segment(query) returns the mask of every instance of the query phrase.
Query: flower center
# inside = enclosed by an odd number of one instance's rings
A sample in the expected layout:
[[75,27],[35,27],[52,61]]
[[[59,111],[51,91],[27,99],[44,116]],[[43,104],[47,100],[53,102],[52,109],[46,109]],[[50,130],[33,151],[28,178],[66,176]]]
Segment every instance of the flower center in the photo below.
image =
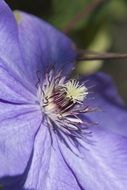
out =
[[88,107],[84,107],[84,100],[88,94],[88,90],[84,84],[80,84],[80,82],[74,79],[73,79],[66,81],[65,77],[61,77],[60,75],[62,75],[59,73],[55,74],[51,71],[47,74],[43,84],[38,86],[38,94],[40,101],[41,108],[46,117],[48,123],[51,128],[56,128],[54,129],[59,130],[67,134],[71,134],[77,131],[81,130],[80,126],[83,122],[80,118],[80,114],[84,113],[88,111]]

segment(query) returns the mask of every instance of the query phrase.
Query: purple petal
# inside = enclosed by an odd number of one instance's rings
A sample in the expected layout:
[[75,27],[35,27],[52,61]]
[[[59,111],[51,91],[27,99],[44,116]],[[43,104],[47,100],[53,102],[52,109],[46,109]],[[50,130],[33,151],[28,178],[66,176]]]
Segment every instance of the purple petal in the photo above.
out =
[[[35,106],[29,105],[29,107],[25,105],[13,105],[2,103],[0,103],[0,181],[6,177],[11,177],[23,174],[26,168],[29,159],[32,152],[34,140],[35,136],[41,122],[41,120],[42,116],[40,111],[37,106]],[[5,180],[6,186],[8,182]]]
[[58,144],[56,140],[56,136],[53,137],[53,144],[51,144],[51,138],[48,130],[45,125],[43,129],[43,126],[36,137],[34,147],[34,152],[32,161],[24,187],[24,189],[36,189],[40,190],[44,189],[48,190],[52,189],[53,190],[59,189],[64,190],[64,189],[69,190],[71,189],[76,190],[80,190],[80,188],[77,181],[76,181],[75,177],[70,170],[66,164],[59,150]]
[[71,69],[73,63],[75,59],[76,54],[74,45],[71,40],[61,33],[45,22],[33,16],[24,13],[18,12],[18,27],[14,16],[12,12],[3,0],[0,3],[0,29],[1,27],[0,33],[0,37],[1,41],[0,46],[0,58],[6,62],[6,67],[16,72],[19,76],[25,80],[32,81],[34,85],[37,81],[37,72],[44,73],[44,66],[48,67],[50,65],[56,65],[59,69],[65,67],[64,69],[68,71],[69,67]]
[[[5,2],[6,1],[1,0],[0,3],[0,58],[2,61],[2,66],[7,67],[5,68],[11,70],[14,72],[22,79],[24,79],[24,81],[28,78],[25,72],[25,68],[22,66],[24,65],[22,57],[19,46],[18,31],[18,29],[16,21],[13,13]],[[30,84],[29,85],[30,87]]]
[[[86,148],[80,150],[78,156],[68,149],[65,145],[60,142],[59,143],[61,152],[68,166],[72,172],[75,176],[82,189],[89,190],[97,189],[101,190],[103,189],[114,190],[112,189],[123,190],[127,185],[127,139],[124,137],[110,133],[107,132],[98,127],[92,128],[92,126],[90,130],[92,133],[91,137],[89,137],[89,143],[81,141],[82,145]],[[66,179],[67,181],[67,176]]]
[[68,71],[73,68],[72,67],[72,63],[74,62],[76,54],[74,45],[70,39],[47,23],[31,15],[17,11],[16,14],[18,14],[20,19],[18,23],[19,33],[20,46],[25,65],[25,69],[31,80],[33,81],[37,80],[37,73],[38,71],[42,73],[44,73],[49,65],[54,65],[59,69],[64,69]]
[[[122,135],[127,136],[127,108],[119,95],[115,86],[112,81],[112,79],[108,76],[102,73],[98,73],[88,78],[89,82],[88,81],[87,86],[89,90],[90,91],[89,96],[85,103],[85,105],[89,105],[92,108],[96,108],[100,111],[96,111],[88,114],[88,118],[93,122],[99,123],[98,124],[99,126],[111,131],[115,132]],[[91,88],[90,89],[91,86],[95,86]]]
[[47,174],[48,176],[48,171],[50,159],[51,153],[51,142],[49,134],[46,126],[43,124],[40,128],[37,135],[36,136],[34,143],[34,150],[31,165],[29,169],[26,181],[24,187],[24,189],[38,189],[38,187],[40,184],[41,182],[41,189],[45,189]]
[[19,63],[21,59],[20,53],[18,45],[18,30],[16,22],[14,16],[12,12],[6,3],[2,0],[0,2],[0,58],[2,58],[10,68],[13,68],[15,70],[18,66]]
[[17,52],[17,37],[18,32],[16,23],[12,12],[7,5],[3,0],[1,0],[0,3],[0,40],[1,38],[0,45],[0,57],[1,57],[8,62],[12,62],[16,60]]
[[6,66],[6,63],[4,61],[0,60],[0,102],[13,103],[17,104],[22,103],[27,104],[34,103],[34,105],[36,100],[37,102],[37,97],[35,95],[35,87],[31,88],[31,86],[29,89],[29,83],[28,83],[25,81],[21,80],[21,79],[15,72],[10,69],[9,70]]

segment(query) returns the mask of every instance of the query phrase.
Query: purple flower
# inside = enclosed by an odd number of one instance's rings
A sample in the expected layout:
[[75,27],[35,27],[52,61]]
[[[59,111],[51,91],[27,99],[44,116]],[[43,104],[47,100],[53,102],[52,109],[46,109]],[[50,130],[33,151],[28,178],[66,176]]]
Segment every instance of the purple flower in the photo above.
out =
[[[127,112],[122,101],[118,95],[116,90],[113,86],[111,80],[105,75],[101,73],[88,77],[88,79],[70,79],[69,75],[76,60],[76,49],[72,41],[51,26],[35,17],[21,12],[16,12],[17,24],[13,14],[3,0],[0,3],[0,183],[4,190],[92,190],[96,189],[101,190],[124,190],[127,186]],[[91,95],[89,87],[95,85]],[[88,84],[84,82],[88,80]]]

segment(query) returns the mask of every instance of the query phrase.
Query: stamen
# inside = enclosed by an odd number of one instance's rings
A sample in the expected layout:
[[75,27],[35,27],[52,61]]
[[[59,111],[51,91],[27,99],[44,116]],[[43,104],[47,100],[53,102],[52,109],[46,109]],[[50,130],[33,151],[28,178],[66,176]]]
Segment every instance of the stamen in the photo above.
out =
[[80,127],[82,126],[84,122],[80,119],[80,115],[90,111],[88,107],[84,107],[84,101],[87,95],[88,95],[88,91],[87,87],[83,84],[80,84],[80,82],[74,79],[73,79],[66,81],[65,77],[60,77],[61,73],[54,74],[52,70],[46,75],[45,82],[44,80],[43,84],[39,84],[38,89],[38,96],[40,100],[40,102],[41,108],[44,113],[46,117],[45,117],[47,121],[50,128],[50,133],[52,128],[53,130],[51,131],[59,131],[65,134],[70,138],[75,139],[77,136],[77,138],[82,137],[83,133],[83,130],[86,130],[86,127]]
[[67,97],[72,98],[74,102],[82,102],[88,93],[87,89],[82,83],[80,86],[79,82],[74,79],[69,81],[65,84],[67,95]]

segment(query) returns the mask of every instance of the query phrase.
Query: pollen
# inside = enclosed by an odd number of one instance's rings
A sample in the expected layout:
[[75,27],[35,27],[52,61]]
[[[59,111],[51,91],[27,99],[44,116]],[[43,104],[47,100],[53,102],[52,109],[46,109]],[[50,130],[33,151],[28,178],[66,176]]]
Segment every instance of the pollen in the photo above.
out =
[[66,96],[71,99],[74,101],[72,102],[80,102],[78,103],[82,102],[87,95],[88,93],[88,89],[83,85],[85,84],[79,84],[79,81],[78,81],[74,79],[71,80],[66,83],[65,82],[65,87],[67,95]]

